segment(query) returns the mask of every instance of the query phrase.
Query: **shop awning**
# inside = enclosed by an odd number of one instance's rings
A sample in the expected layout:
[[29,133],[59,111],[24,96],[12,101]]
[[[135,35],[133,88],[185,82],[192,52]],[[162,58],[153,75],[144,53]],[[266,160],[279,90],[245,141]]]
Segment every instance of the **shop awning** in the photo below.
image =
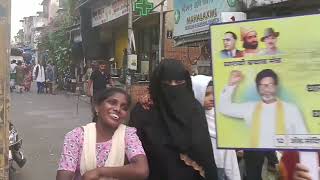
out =
[[198,46],[204,42],[202,41],[206,41],[210,39],[210,32],[208,31],[202,31],[204,32],[200,32],[183,36],[175,37],[174,38],[175,42],[174,45],[175,47],[182,46]]

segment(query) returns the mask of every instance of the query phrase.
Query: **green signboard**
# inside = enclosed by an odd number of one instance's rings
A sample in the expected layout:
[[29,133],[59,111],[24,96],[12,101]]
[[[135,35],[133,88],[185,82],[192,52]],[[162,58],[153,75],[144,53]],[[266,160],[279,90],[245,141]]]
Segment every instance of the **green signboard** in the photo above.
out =
[[135,11],[139,13],[140,16],[146,16],[150,13],[154,6],[154,4],[149,2],[147,1],[149,0],[139,0],[135,2],[134,7]]

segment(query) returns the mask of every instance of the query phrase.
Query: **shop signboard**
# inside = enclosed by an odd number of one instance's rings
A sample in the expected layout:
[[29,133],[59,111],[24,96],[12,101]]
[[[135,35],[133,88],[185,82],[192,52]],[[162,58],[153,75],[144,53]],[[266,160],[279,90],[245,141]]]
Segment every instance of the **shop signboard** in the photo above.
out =
[[[100,25],[111,21],[128,14],[128,0],[107,0],[103,5],[99,4],[93,6],[91,14],[92,14],[92,27],[95,27]],[[138,0],[133,0],[133,3],[139,2],[143,2],[138,6],[142,5],[146,5],[145,7],[141,6],[141,10],[146,10],[146,9],[150,10],[153,9],[153,5],[151,9],[149,6],[150,4],[157,5],[163,0],[142,0],[136,1]],[[167,3],[165,0],[164,5],[164,11],[168,10],[167,9]],[[153,10],[158,12],[160,11],[160,7],[158,7]],[[149,14],[147,13],[148,14],[143,14],[145,15]]]
[[122,16],[127,14],[128,12],[127,4],[127,0],[111,0],[105,2],[107,3],[102,6],[98,7],[92,9],[92,27],[98,26],[107,22],[109,22],[118,18]]
[[208,33],[210,24],[213,24],[221,22],[221,12],[235,12],[240,10],[238,1],[228,0],[174,0],[174,17],[175,21],[174,32],[173,36],[175,37],[196,34],[200,32],[207,31]]

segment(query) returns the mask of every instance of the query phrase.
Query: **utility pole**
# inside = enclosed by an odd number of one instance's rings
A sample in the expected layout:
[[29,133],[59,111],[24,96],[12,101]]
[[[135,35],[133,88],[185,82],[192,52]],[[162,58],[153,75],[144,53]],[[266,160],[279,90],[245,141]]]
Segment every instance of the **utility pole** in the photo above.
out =
[[128,61],[129,55],[133,54],[132,53],[132,51],[131,47],[132,43],[131,39],[133,31],[132,27],[133,21],[133,9],[132,0],[128,0],[128,40],[127,55],[125,71],[125,79],[126,87],[127,91],[128,89],[131,85],[131,73],[129,69],[128,68]]
[[159,64],[161,62],[162,58],[162,50],[163,34],[163,11],[164,1],[162,1],[160,7],[160,28],[159,32],[160,30],[159,37],[159,59],[157,63]]

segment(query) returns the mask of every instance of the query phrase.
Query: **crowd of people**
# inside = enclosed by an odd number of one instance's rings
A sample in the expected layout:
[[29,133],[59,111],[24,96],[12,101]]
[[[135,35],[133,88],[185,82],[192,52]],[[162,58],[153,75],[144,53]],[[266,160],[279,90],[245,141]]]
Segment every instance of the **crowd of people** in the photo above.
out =
[[32,80],[32,65],[26,64],[21,61],[22,60],[17,61],[13,59],[10,65],[10,89],[12,93],[15,90],[21,93],[25,91],[26,92],[30,91],[31,84]]
[[[107,83],[112,87],[112,82],[104,70],[105,63],[100,64],[99,69],[91,74],[88,89],[88,95],[92,97],[92,110],[94,122],[74,129],[66,134],[60,159],[56,179],[61,180],[81,179],[86,180],[115,179],[181,180],[262,180],[262,171],[264,160],[268,159],[267,168],[269,172],[278,172],[278,178],[284,180],[312,180],[307,167],[299,163],[299,151],[282,152],[264,151],[221,150],[217,148],[216,137],[213,84],[212,77],[200,75],[192,77],[179,60],[164,60],[156,68],[152,75],[149,89],[149,93],[139,99],[138,103],[133,106],[130,113],[131,99],[127,92],[119,88],[107,87]],[[128,126],[123,125],[129,116]],[[314,152],[315,158],[319,158],[318,154]],[[245,162],[243,167],[240,162]]]
[[12,60],[10,66],[10,91],[13,92],[23,93],[24,92],[30,92],[32,83],[34,80],[37,84],[37,93],[40,94],[44,93],[55,94],[54,90],[56,89],[55,83],[57,79],[56,73],[56,69],[52,62],[48,62],[44,67],[44,63],[41,61],[37,64],[36,65],[28,64],[24,63],[22,60],[16,61],[17,60]]

